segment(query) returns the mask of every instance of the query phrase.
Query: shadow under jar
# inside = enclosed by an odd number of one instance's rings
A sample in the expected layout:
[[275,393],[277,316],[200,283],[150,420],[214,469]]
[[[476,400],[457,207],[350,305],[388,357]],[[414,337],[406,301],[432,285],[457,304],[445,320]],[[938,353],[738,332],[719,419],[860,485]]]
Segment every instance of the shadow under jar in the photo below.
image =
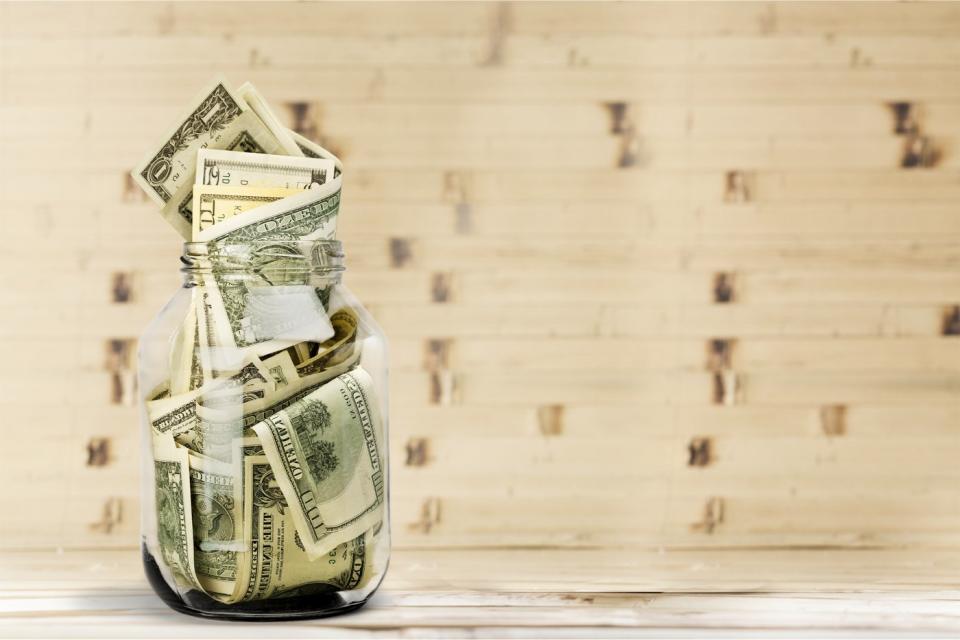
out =
[[142,426],[142,551],[147,578],[162,600],[178,611],[207,617],[264,620],[323,617],[360,608],[381,583],[388,564],[390,544],[387,474],[387,357],[385,335],[341,281],[344,268],[341,242],[280,240],[231,245],[187,243],[182,256],[184,284],[149,326],[140,341],[139,364]]

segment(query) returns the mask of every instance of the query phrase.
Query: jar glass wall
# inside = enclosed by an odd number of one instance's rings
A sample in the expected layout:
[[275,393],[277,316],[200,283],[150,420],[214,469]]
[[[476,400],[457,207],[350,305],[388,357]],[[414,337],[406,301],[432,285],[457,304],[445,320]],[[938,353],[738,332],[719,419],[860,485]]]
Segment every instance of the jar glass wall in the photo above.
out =
[[139,378],[142,401],[142,542],[146,572],[156,592],[173,608],[198,615],[257,619],[319,617],[360,607],[380,584],[389,560],[387,354],[384,333],[342,283],[343,257],[339,241],[277,241],[236,245],[185,244],[183,259],[184,285],[150,325],[140,340]]

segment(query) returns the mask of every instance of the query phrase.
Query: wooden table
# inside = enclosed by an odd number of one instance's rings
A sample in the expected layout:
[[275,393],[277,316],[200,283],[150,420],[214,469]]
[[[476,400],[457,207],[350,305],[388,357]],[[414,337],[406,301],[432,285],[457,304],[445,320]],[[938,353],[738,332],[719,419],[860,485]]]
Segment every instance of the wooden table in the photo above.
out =
[[[334,619],[276,624],[269,637],[613,637],[710,635],[716,637],[823,635],[955,635],[960,632],[960,591],[956,587],[960,556],[957,552],[842,550],[771,551],[555,550],[546,549],[456,550],[397,550],[385,583],[364,610]],[[151,592],[144,579],[135,549],[55,552],[5,552],[0,557],[0,637],[263,637],[263,625],[207,621],[173,613]]]

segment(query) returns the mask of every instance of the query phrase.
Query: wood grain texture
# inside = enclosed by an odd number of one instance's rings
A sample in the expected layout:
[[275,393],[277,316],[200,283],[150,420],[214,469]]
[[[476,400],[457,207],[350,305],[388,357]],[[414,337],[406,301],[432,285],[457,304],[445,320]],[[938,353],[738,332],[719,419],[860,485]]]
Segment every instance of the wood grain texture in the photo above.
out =
[[[275,637],[380,637],[627,638],[677,636],[756,637],[918,635],[953,635],[960,627],[960,611],[954,576],[958,569],[955,552],[861,551],[862,559],[845,550],[797,551],[793,558],[777,550],[648,552],[622,554],[611,550],[403,550],[396,551],[384,586],[359,613],[324,620],[291,622],[269,628]],[[8,636],[96,638],[131,637],[173,638],[186,637],[234,638],[263,637],[263,624],[237,623],[217,624],[171,613],[143,582],[136,553],[103,550],[92,552],[0,552],[0,633]],[[920,564],[931,569],[923,585],[914,580]],[[822,589],[825,574],[834,578],[830,592]],[[874,568],[880,564],[887,569],[881,577]]]
[[[134,549],[138,539],[138,412],[131,403],[134,365],[131,343],[178,286],[178,240],[124,175],[166,122],[214,71],[255,82],[288,124],[339,152],[347,168],[341,229],[350,262],[345,281],[384,326],[392,347],[393,522],[398,558],[433,563],[429,579],[391,578],[397,590],[451,587],[455,569],[477,581],[487,562],[510,557],[511,576],[493,574],[469,588],[566,592],[572,588],[543,574],[545,548],[568,550],[555,565],[583,576],[586,590],[825,589],[867,585],[923,589],[950,588],[960,528],[960,309],[960,155],[960,8],[957,4],[788,3],[150,4],[0,4],[0,214],[6,242],[0,256],[0,406],[14,487],[0,498],[2,511],[32,515],[0,520],[0,546],[7,550]],[[461,632],[500,615],[502,602],[441,597],[418,603]],[[583,620],[593,631],[604,616],[639,626],[633,602],[603,595]],[[657,549],[696,555],[704,571],[652,572],[641,560]],[[355,626],[383,631],[413,596],[398,595]],[[519,597],[519,606],[550,614],[529,624],[552,629],[558,595]],[[750,564],[735,581],[715,576],[709,568],[734,556]],[[689,601],[654,599],[669,627]],[[710,624],[723,624],[736,600],[710,600]],[[930,630],[956,623],[955,609],[934,612]],[[86,622],[105,616],[102,601],[84,600]],[[925,606],[906,596],[890,605],[914,616]],[[807,629],[800,615],[761,629]],[[770,603],[769,615],[797,605],[787,597]],[[862,627],[874,602],[846,619]],[[45,608],[73,597],[68,584]],[[425,504],[441,515],[424,528]]]

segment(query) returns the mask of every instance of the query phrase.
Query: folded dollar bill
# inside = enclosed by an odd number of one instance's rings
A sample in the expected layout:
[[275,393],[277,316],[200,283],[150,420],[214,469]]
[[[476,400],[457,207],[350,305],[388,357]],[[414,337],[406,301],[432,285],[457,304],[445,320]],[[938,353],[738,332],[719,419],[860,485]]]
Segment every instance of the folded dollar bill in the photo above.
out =
[[244,569],[236,586],[234,600],[250,600],[286,597],[360,588],[368,582],[373,572],[370,550],[372,541],[371,528],[332,548],[319,558],[311,557],[301,545],[288,503],[280,490],[272,467],[264,455],[244,457],[243,483],[244,487],[244,538],[249,541],[248,551],[242,554],[240,563]]
[[281,492],[290,506],[294,521],[308,555],[316,557],[357,536],[383,518],[384,503],[383,432],[380,410],[369,373],[357,368],[339,376],[253,427],[263,446]]
[[304,155],[291,134],[280,122],[263,97],[257,90],[252,83],[246,82],[238,88],[237,92],[264,125],[276,139],[285,154],[291,156]]
[[222,78],[218,78],[193,101],[191,106],[178,118],[171,129],[131,172],[134,181],[160,206],[163,217],[185,239],[190,240],[192,233],[192,191],[196,173],[197,151],[202,148],[226,149],[254,153],[273,153],[281,151],[281,144],[239,95]]

